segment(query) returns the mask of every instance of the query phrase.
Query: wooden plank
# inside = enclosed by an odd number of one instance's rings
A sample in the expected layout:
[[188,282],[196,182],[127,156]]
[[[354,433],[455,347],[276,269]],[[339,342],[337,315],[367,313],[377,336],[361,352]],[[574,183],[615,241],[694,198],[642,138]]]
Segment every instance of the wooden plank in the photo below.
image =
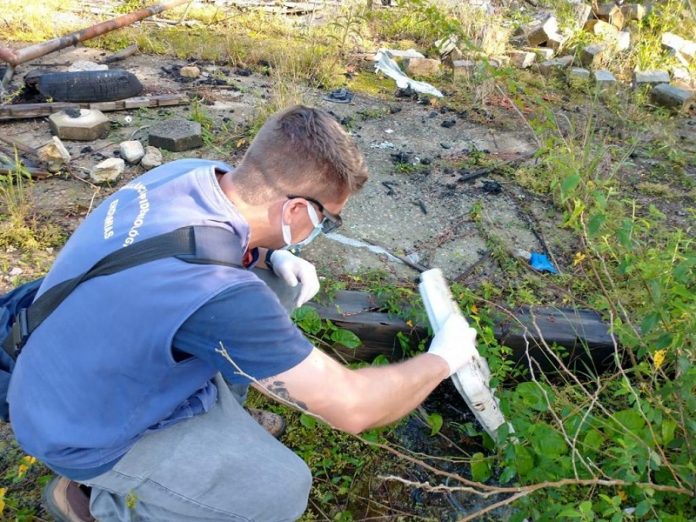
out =
[[[513,361],[527,367],[529,357],[537,361],[543,372],[554,372],[557,368],[557,364],[543,344],[560,346],[566,354],[561,357],[565,363],[579,371],[591,368],[598,372],[610,368],[613,363],[614,344],[608,326],[597,312],[569,308],[529,307],[514,311],[514,317],[502,317],[495,322],[494,335],[499,342],[511,348],[513,352]],[[412,328],[399,318],[380,311],[376,297],[366,292],[343,291],[338,292],[333,303],[310,303],[323,319],[328,319],[338,326],[354,332],[363,342],[363,346],[354,352],[350,350],[340,350],[341,354],[348,354],[351,360],[372,361],[377,355],[384,355],[397,361],[402,355],[397,338],[399,332],[422,339],[427,333],[426,325],[416,325]]]
[[106,112],[144,108],[152,108],[187,104],[191,102],[186,94],[166,94],[156,96],[136,97],[118,101],[83,103],[67,103],[63,102],[7,105],[0,105],[0,121],[35,118],[48,116],[53,113],[68,109],[75,108],[97,109]]

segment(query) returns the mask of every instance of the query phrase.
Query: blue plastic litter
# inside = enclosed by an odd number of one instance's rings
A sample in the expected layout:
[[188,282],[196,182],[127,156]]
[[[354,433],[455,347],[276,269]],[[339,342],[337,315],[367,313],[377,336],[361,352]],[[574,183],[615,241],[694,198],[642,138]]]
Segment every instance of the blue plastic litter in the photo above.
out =
[[540,272],[548,272],[553,274],[557,274],[559,272],[546,255],[532,251],[531,256],[529,263],[532,268]]

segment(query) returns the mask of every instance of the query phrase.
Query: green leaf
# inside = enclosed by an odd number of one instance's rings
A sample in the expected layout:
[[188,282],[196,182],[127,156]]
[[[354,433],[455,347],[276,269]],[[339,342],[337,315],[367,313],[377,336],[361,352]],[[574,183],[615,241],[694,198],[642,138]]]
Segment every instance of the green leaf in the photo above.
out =
[[427,422],[431,429],[430,435],[433,436],[440,432],[443,424],[443,419],[441,415],[437,413],[432,413],[427,417]]
[[676,421],[670,419],[666,419],[661,423],[662,443],[663,445],[667,445],[674,439],[674,435],[677,425]]
[[561,434],[548,424],[541,421],[530,428],[532,443],[535,450],[539,455],[543,455],[551,458],[560,456],[566,453],[568,448]]
[[321,318],[316,310],[308,306],[302,306],[294,311],[293,318],[298,327],[308,334],[316,335],[322,328],[322,323]]
[[301,414],[300,419],[300,423],[305,427],[309,429],[311,429],[315,428],[316,424],[316,419],[313,417],[309,415],[305,414]]
[[639,518],[645,515],[650,511],[651,507],[651,503],[647,500],[643,500],[636,505],[635,513],[634,513],[637,518]]
[[362,344],[361,341],[357,335],[350,331],[345,329],[335,329],[331,334],[331,340],[336,343],[349,348],[354,349],[358,347]]
[[658,312],[651,312],[644,318],[641,324],[641,330],[644,335],[648,334],[657,324],[659,320],[659,316]]
[[515,469],[511,467],[505,467],[499,478],[500,483],[505,484],[509,482],[515,477],[516,473]]
[[638,432],[644,427],[645,423],[644,419],[640,415],[639,413],[634,410],[630,409],[625,409],[627,410],[622,410],[614,414],[615,420],[622,425],[627,429],[634,433]]
[[561,198],[564,200],[568,198],[571,191],[575,189],[581,180],[580,176],[577,174],[572,174],[563,179],[561,185]]
[[517,472],[520,477],[523,477],[533,469],[534,469],[534,459],[531,453],[527,448],[519,444],[515,446],[515,467]]
[[596,213],[598,214],[593,214],[590,218],[588,222],[588,234],[591,236],[595,236],[600,230],[602,226],[607,220],[606,214],[602,213]]
[[547,411],[548,405],[540,385],[533,382],[523,382],[517,386],[516,391],[520,396],[526,405],[538,411],[543,412]]
[[586,434],[583,440],[583,443],[588,450],[596,452],[600,448],[604,441],[604,437],[602,435],[599,431],[595,429],[590,429]]
[[489,479],[491,475],[491,471],[489,462],[486,458],[482,453],[479,452],[472,455],[471,464],[471,473],[473,481],[483,482]]
[[374,358],[372,362],[372,366],[381,366],[388,365],[390,362],[388,358],[384,354],[380,354]]

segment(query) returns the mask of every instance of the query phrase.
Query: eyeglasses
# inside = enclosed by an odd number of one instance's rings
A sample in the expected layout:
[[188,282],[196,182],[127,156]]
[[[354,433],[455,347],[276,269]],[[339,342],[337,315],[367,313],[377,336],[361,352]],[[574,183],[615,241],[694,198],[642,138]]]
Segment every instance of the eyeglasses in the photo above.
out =
[[322,233],[327,234],[334,231],[342,225],[342,219],[340,215],[329,212],[320,202],[313,198],[305,196],[295,195],[287,195],[287,199],[304,199],[318,207],[324,218],[319,225]]

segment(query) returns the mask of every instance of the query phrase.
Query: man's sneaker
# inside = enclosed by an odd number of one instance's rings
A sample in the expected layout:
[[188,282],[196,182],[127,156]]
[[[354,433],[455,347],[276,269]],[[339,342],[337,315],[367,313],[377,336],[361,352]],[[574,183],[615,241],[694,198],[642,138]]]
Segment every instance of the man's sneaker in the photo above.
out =
[[280,415],[267,411],[251,408],[245,408],[246,410],[256,422],[273,436],[273,437],[278,438],[284,433],[286,426],[285,420]]
[[89,510],[89,497],[88,488],[66,478],[58,476],[53,479],[45,488],[43,492],[43,503],[46,508],[55,518],[59,522],[95,522],[95,518],[91,514]]

